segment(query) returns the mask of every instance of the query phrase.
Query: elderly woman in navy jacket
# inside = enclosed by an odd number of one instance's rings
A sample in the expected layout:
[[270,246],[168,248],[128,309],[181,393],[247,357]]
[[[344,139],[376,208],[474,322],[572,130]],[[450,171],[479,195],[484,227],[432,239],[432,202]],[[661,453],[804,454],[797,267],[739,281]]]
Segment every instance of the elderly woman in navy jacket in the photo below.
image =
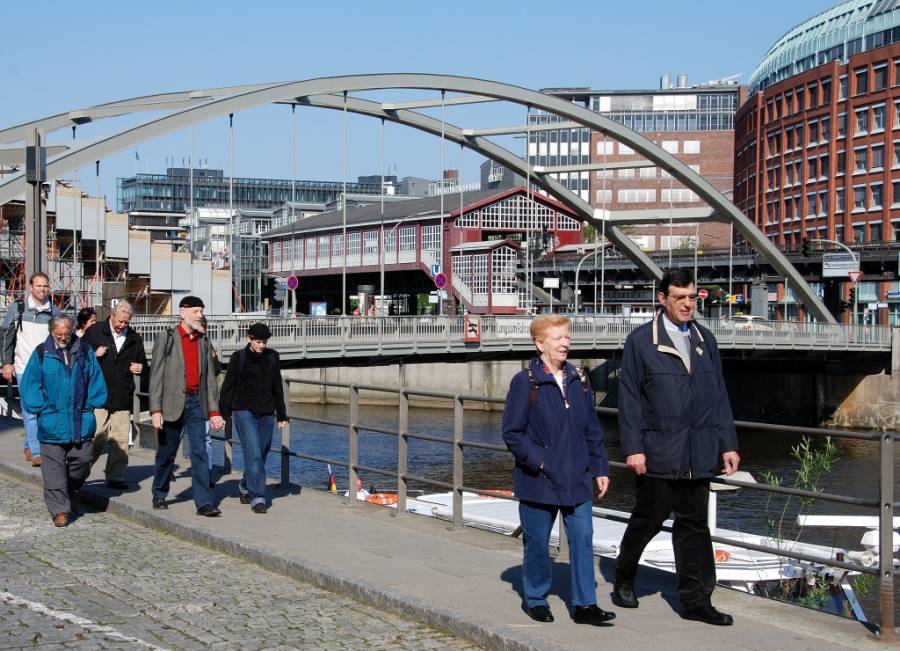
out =
[[514,376],[506,400],[502,424],[504,441],[515,457],[515,494],[518,498],[524,550],[523,575],[524,606],[529,616],[540,622],[553,622],[547,599],[552,577],[549,550],[550,534],[557,512],[561,512],[569,543],[572,618],[577,623],[604,625],[616,616],[597,607],[592,540],[592,499],[595,484],[602,499],[609,486],[607,457],[589,383],[582,371],[566,361],[570,344],[569,320],[559,315],[540,315],[532,322],[530,333],[539,353],[524,370]]
[[55,314],[48,323],[50,334],[33,352],[23,374],[20,389],[23,406],[30,412],[37,415],[38,433],[43,458],[42,469],[45,502],[56,527],[67,527],[72,495],[79,490],[89,475],[92,458],[92,441],[96,428],[94,410],[103,406],[107,398],[106,385],[99,365],[91,348],[79,338],[73,336],[74,324],[72,318],[64,314]]

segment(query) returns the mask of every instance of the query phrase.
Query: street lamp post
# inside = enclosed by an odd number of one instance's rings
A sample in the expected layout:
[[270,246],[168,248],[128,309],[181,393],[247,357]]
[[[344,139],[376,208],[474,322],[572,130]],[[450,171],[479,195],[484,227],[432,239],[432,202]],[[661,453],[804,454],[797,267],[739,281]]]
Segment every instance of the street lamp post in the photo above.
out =
[[[732,315],[732,304],[731,300],[732,292],[733,266],[733,223],[730,223],[729,238],[729,262],[728,269],[728,315],[730,319]],[[721,240],[721,237],[712,233],[704,232],[703,235]]]
[[[835,245],[845,250],[850,255],[852,260],[857,263],[857,271],[859,268],[859,259],[857,256],[849,247],[839,241],[822,238],[811,238],[807,240],[810,243],[827,243]],[[854,302],[852,319],[852,323],[857,324],[858,304],[858,291],[854,296]]]
[[[575,283],[575,287],[574,291],[575,295],[575,301],[574,310],[576,314],[578,314],[579,306],[579,297],[580,293],[579,286],[579,277],[582,264],[586,259],[592,256],[595,256],[603,250],[601,247],[584,255],[579,261],[576,268]],[[601,285],[601,291],[603,289]]]

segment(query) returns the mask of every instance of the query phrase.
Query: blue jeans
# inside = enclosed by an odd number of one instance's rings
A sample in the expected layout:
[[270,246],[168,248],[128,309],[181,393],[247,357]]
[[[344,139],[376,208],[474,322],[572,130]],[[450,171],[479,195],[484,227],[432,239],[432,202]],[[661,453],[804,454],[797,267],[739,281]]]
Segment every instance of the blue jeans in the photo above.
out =
[[[25,437],[23,449],[31,450],[32,456],[36,456],[40,454],[40,444],[38,438],[38,434],[37,415],[29,413],[20,404],[20,409],[23,419],[25,433]],[[16,376],[19,387],[21,386],[22,375],[17,373]]]
[[547,598],[552,582],[551,560],[549,553],[549,543],[551,531],[557,512],[561,512],[568,539],[569,548],[572,607],[596,604],[596,585],[594,575],[592,539],[592,502],[588,500],[576,506],[560,506],[520,501],[519,506],[524,552],[522,576],[524,599],[527,608],[548,604]]
[[265,463],[271,447],[275,422],[275,415],[256,415],[248,410],[239,410],[232,413],[232,422],[240,441],[244,460],[244,476],[240,484],[240,493],[249,493],[251,500],[251,505],[266,504],[266,476]]
[[152,492],[154,498],[165,498],[168,494],[172,471],[183,434],[187,433],[190,451],[192,488],[194,502],[198,508],[205,505],[214,505],[215,498],[209,486],[210,476],[206,447],[206,425],[207,415],[202,412],[198,396],[185,396],[184,412],[177,421],[164,421],[163,428],[158,434],[158,445],[155,458],[155,467]]

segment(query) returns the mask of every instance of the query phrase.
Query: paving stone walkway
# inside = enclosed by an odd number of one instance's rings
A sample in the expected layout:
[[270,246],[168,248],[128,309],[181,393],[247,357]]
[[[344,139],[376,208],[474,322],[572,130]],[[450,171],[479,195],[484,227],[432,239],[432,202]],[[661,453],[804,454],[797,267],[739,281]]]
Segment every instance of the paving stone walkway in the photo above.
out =
[[67,529],[54,528],[37,488],[0,476],[0,649],[58,648],[151,650],[162,649],[476,649],[474,645],[419,624],[302,582],[273,573],[252,564],[85,507]]

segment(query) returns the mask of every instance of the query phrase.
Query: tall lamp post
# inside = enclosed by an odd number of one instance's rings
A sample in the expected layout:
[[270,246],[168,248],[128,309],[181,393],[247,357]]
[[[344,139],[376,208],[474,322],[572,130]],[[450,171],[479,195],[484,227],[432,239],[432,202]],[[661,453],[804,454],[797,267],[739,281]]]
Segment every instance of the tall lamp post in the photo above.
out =
[[[832,244],[845,250],[850,255],[852,260],[857,263],[857,271],[859,268],[859,259],[857,256],[849,247],[839,241],[822,238],[811,238],[807,240],[810,243],[827,243]],[[853,317],[852,321],[853,325],[857,323],[858,305],[858,291],[854,295]]]
[[[732,292],[733,270],[733,223],[730,223],[729,236],[729,255],[728,288],[728,315],[730,319],[732,315],[732,304],[731,300]],[[723,239],[722,237],[711,233],[704,232],[703,235],[719,240]]]
[[[603,251],[603,248],[598,248],[584,255],[579,261],[576,268],[575,283],[575,287],[574,291],[575,295],[575,301],[574,310],[576,314],[578,314],[579,306],[579,297],[580,293],[579,286],[579,276],[581,267],[584,261],[590,257],[595,256]],[[602,293],[603,289],[602,284],[600,290]]]

